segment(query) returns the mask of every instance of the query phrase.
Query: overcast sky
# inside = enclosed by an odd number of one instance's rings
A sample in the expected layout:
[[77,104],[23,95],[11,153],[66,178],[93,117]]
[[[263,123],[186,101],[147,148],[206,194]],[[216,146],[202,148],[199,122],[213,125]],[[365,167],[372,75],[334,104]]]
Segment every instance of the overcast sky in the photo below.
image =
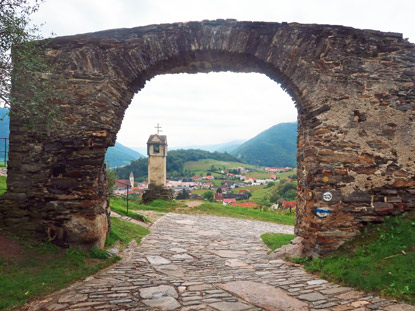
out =
[[[278,123],[296,121],[297,111],[289,96],[282,90],[278,84],[261,74],[224,73],[189,75],[185,74],[157,76],[147,83],[144,89],[136,95],[127,111],[120,131],[117,136],[120,143],[130,147],[144,147],[149,135],[155,133],[155,124],[160,123],[171,147],[222,143],[240,139],[247,140],[264,130]],[[41,28],[44,37],[50,37],[52,32],[58,36],[77,34],[116,28],[128,28],[152,24],[234,18],[240,21],[292,22],[342,25],[365,29],[371,29],[403,33],[411,42],[415,42],[415,0],[407,0],[246,0],[46,0],[32,19],[37,24],[45,23]]]

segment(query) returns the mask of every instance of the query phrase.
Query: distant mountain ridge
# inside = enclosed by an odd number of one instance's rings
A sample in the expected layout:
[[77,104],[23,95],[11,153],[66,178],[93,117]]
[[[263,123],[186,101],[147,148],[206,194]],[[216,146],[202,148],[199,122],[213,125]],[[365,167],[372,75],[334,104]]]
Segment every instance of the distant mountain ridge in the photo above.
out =
[[129,165],[131,161],[144,157],[142,154],[117,142],[116,142],[115,146],[107,148],[107,154],[106,152],[105,161],[109,164],[109,168],[113,168],[122,166]]
[[[187,150],[192,149],[199,150],[203,150],[211,152],[215,152],[215,151],[224,153],[225,152],[229,153],[233,150],[235,149],[242,144],[246,140],[235,140],[224,143],[215,144],[203,145],[193,145],[187,146],[173,147],[169,147],[169,150]],[[129,147],[132,149],[138,152],[142,153],[146,153],[146,147],[141,147],[138,146],[134,147]]]
[[[175,150],[169,151],[166,160],[166,169],[168,177],[181,177],[190,172],[186,172],[184,168],[187,161],[197,161],[201,159],[212,159],[220,161],[238,162],[240,161],[229,153],[212,152],[196,149],[179,149]],[[127,178],[132,170],[134,177],[138,180],[146,180],[148,173],[148,158],[140,158],[140,159],[133,161],[129,165],[118,168],[115,170],[118,177],[123,178]]]
[[297,123],[282,123],[275,125],[259,134],[241,145],[230,153],[248,164],[272,167],[283,167],[288,166],[293,167],[297,166],[296,158],[297,150]]
[[211,152],[216,152],[214,151],[221,152],[226,152],[230,153],[231,151],[235,149],[239,146],[245,141],[243,140],[235,140],[228,142],[224,143],[205,145],[193,145],[184,147],[172,148],[171,149],[171,150],[184,149],[196,149],[203,150]]

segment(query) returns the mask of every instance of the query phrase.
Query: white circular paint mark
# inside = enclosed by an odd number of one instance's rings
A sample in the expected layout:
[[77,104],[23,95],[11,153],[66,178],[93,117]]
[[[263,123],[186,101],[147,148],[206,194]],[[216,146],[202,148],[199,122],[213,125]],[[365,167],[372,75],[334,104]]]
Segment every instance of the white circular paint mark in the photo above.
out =
[[330,192],[325,192],[323,195],[323,200],[326,201],[331,201],[333,197],[332,193]]

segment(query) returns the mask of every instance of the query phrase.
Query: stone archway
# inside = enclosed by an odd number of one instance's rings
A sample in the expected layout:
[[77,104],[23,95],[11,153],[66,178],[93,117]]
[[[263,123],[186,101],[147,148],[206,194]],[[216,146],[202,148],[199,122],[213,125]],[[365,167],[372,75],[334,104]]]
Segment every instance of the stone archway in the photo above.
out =
[[[47,138],[26,131],[15,115],[11,120],[8,191],[2,198],[0,212],[5,225],[43,234],[53,235],[56,241],[81,247],[102,246],[108,229],[108,203],[105,185],[104,157],[107,147],[113,145],[125,112],[134,94],[144,87],[146,81],[159,74],[208,72],[213,71],[260,72],[279,82],[295,101],[298,112],[298,211],[295,234],[305,237],[305,254],[320,255],[332,251],[370,222],[381,221],[385,215],[401,213],[415,208],[415,45],[403,39],[402,35],[339,26],[254,22],[238,22],[233,19],[148,26],[129,29],[120,29],[52,39],[45,43],[45,55],[60,64],[59,73],[66,82],[59,87],[65,96],[58,102],[66,117],[65,123],[55,135]],[[316,212],[328,209],[327,217],[319,217]],[[330,192],[331,198],[322,199],[325,192]]]

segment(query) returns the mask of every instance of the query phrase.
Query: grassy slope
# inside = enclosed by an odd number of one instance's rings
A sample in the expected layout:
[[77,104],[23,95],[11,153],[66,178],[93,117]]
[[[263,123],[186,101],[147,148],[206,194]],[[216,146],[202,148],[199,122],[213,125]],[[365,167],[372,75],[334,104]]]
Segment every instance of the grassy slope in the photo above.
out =
[[[364,233],[345,245],[341,249],[330,256],[305,262],[305,266],[308,271],[317,272],[324,278],[363,290],[403,300],[415,304],[415,212],[407,217],[401,216],[389,218],[382,224],[378,226],[372,226]],[[301,263],[301,258],[296,261]]]
[[216,167],[214,168],[221,169],[224,167],[227,169],[234,168],[241,166],[246,168],[251,169],[255,168],[255,166],[238,162],[218,161],[219,160],[207,159],[202,159],[198,161],[189,161],[185,163],[184,168],[185,170],[196,171],[194,172],[206,171],[211,168],[212,165]]
[[291,234],[273,233],[266,233],[261,235],[261,238],[263,241],[270,249],[269,253],[273,252],[276,249],[282,247],[282,246],[290,243],[290,242],[294,237],[295,236]]
[[[170,201],[156,200],[147,205],[141,204],[139,202],[129,201],[129,209],[134,210],[152,210],[166,213],[175,211],[176,207],[177,207],[181,206],[175,201]],[[113,208],[115,207],[114,211],[118,210],[122,210],[126,211],[126,201],[117,197],[111,199],[110,203],[110,207]]]
[[142,237],[143,237],[151,232],[148,229],[122,220],[111,216],[111,231],[109,236],[106,242],[106,246],[112,246],[115,242],[119,240],[124,245],[128,244],[130,241],[135,240],[140,243]]
[[0,176],[0,195],[5,192],[7,187],[6,184],[6,176]]
[[[203,215],[209,215],[227,217],[247,219],[291,225],[294,225],[295,219],[295,215],[287,215],[284,213],[277,213],[262,211],[258,209],[251,209],[240,207],[225,206],[221,203],[213,203],[205,202],[200,206],[192,208],[185,208],[184,201],[170,201],[156,200],[146,205],[135,202],[130,202],[129,207],[133,210],[153,210],[161,212],[172,212],[192,214]],[[115,198],[111,200],[111,206],[116,206],[125,208],[125,202],[120,199]]]
[[136,160],[141,157],[143,157],[143,155],[117,142],[116,142],[115,146],[111,147],[108,148],[106,153],[105,160],[109,164],[111,168],[119,166],[126,165],[130,164],[131,160]]
[[193,214],[208,215],[237,218],[253,220],[278,223],[280,224],[294,225],[295,219],[294,215],[290,216],[288,215],[270,212],[262,211],[258,209],[251,209],[240,207],[225,206],[220,203],[209,203],[205,202],[200,206],[184,211],[187,213]]
[[[22,245],[22,255],[15,259],[11,259],[7,260],[0,257],[0,310],[11,310],[18,306],[22,305],[30,299],[43,296],[56,290],[66,287],[76,281],[84,278],[112,264],[117,261],[119,257],[106,258],[106,253],[95,249],[92,253],[87,253],[71,249],[61,249],[47,242],[42,242],[30,240],[19,240]],[[133,239],[140,241],[142,237],[149,233],[147,229],[126,222],[119,219],[112,218],[112,227],[110,235],[107,240],[107,246],[110,246],[119,240],[123,246]]]

